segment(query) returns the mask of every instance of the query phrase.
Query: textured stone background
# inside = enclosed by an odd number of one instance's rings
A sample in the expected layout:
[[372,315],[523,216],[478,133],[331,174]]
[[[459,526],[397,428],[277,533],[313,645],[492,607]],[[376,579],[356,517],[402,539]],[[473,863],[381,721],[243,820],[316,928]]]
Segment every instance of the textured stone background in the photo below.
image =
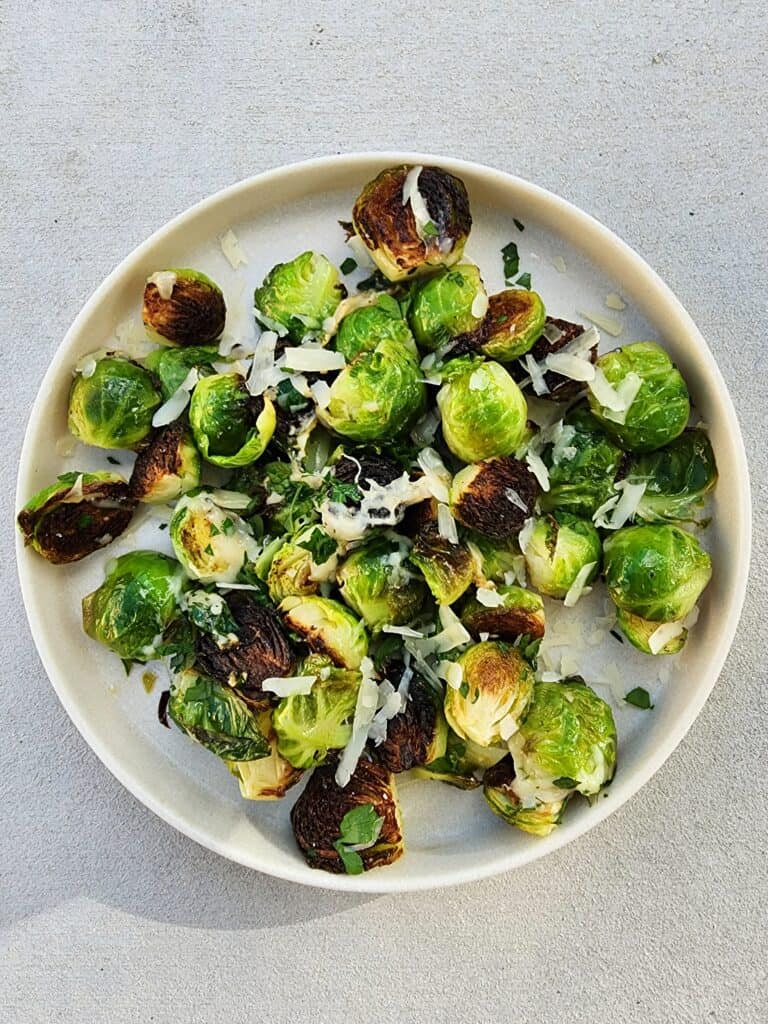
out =
[[[4,377],[3,515],[2,736],[0,743],[0,1022],[14,1022],[368,1021],[671,1022],[765,1020],[766,804],[766,412],[766,12],[763,2],[476,3],[340,2],[147,2],[3,0],[0,4],[0,324]],[[88,294],[129,250],[174,213],[234,180],[282,163],[332,151],[408,147],[475,158],[538,181],[597,215],[649,259],[688,307],[715,351],[740,413],[752,466],[756,531],[753,582],[737,640],[716,690],[681,748],[636,798],[581,841],[515,874],[451,891],[398,898],[348,898],[290,886],[228,864],[177,834],[132,799],[105,770],[69,724],[39,666],[20,603],[11,556],[12,485],[27,412],[48,358]]]

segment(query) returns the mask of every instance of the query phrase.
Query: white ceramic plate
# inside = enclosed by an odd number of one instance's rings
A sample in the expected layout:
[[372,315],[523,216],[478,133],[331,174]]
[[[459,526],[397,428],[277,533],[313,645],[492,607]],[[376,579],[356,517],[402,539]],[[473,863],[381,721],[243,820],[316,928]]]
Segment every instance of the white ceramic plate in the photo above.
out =
[[[192,266],[207,272],[224,287],[229,309],[240,313],[228,326],[234,331],[249,328],[249,296],[272,264],[310,248],[320,249],[338,264],[348,253],[337,220],[348,219],[358,189],[382,168],[397,163],[438,163],[460,176],[469,189],[474,225],[466,255],[479,263],[490,292],[503,287],[500,247],[511,239],[518,243],[522,269],[529,271],[551,314],[584,321],[576,310],[600,311],[617,317],[624,325],[621,337],[601,348],[644,338],[658,338],[681,368],[701,417],[708,425],[720,472],[713,508],[714,522],[705,537],[714,561],[714,577],[701,602],[701,617],[683,654],[672,659],[651,659],[611,640],[577,654],[583,673],[614,705],[620,737],[619,771],[607,795],[591,808],[582,800],[572,802],[561,828],[542,840],[508,827],[488,810],[479,792],[465,793],[440,784],[399,777],[407,850],[397,864],[356,877],[330,875],[307,867],[292,841],[288,812],[297,790],[284,801],[260,804],[241,801],[235,781],[217,760],[178,732],[161,729],[156,718],[157,693],[145,695],[138,670],[127,680],[118,660],[84,636],[80,625],[79,598],[102,582],[104,562],[114,554],[145,545],[167,551],[167,535],[147,513],[106,552],[69,567],[52,567],[18,542],[19,575],[32,632],[46,671],[72,720],[102,761],[139,800],[188,836],[234,861],[286,879],[324,887],[361,891],[408,891],[458,883],[502,872],[539,857],[575,839],[624,803],[652,776],[683,738],[714,684],[734,636],[744,594],[750,548],[749,481],[742,439],[730,397],[707,344],[672,292],[634,251],[592,218],[560,198],[522,180],[480,165],[413,153],[375,153],[319,159],[262,174],[216,194],[171,221],[126,258],[86,303],[49,366],[30,417],[18,477],[18,505],[64,470],[107,468],[105,453],[78,448],[69,458],[61,455],[71,371],[79,357],[103,345],[115,347],[115,328],[132,316],[137,324],[146,275],[166,266]],[[236,273],[225,260],[217,240],[230,226],[236,231],[250,262]],[[650,713],[623,704],[622,693],[639,683],[652,691],[656,707]],[[570,613],[570,623],[586,622],[604,609],[599,589]],[[612,313],[603,306],[606,293],[619,292],[629,304],[624,312]],[[566,613],[550,607],[549,634],[556,636]],[[127,453],[114,453],[129,471]],[[513,225],[513,216],[526,225],[522,233]]]

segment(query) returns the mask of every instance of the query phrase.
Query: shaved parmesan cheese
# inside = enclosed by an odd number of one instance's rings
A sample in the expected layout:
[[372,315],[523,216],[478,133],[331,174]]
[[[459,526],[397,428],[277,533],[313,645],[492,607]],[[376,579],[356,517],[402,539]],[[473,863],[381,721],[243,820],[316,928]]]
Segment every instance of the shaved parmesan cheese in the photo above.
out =
[[459,690],[463,681],[463,668],[459,663],[444,659],[438,662],[436,669],[438,676],[446,681],[447,685],[452,689]]
[[545,379],[545,372],[529,352],[524,357],[523,362],[527,371],[530,375],[532,386],[536,395],[540,396],[549,393],[549,388]]
[[363,240],[355,234],[350,237],[347,241],[347,245],[351,249],[360,268],[366,268],[374,266],[374,264],[369,251]]
[[625,404],[617,392],[610,383],[601,367],[596,366],[594,377],[589,383],[589,389],[603,408],[617,412],[625,411]]
[[416,445],[423,446],[431,445],[440,423],[440,414],[436,407],[426,413],[416,424],[411,432],[411,438]]
[[319,380],[310,385],[310,390],[314,401],[318,409],[326,409],[330,403],[331,395],[331,389],[325,381]]
[[277,384],[283,375],[275,368],[275,352],[278,335],[273,331],[264,331],[257,342],[246,381],[247,390],[254,397],[263,394],[268,388]]
[[400,691],[395,689],[391,682],[385,679],[378,685],[378,708],[368,731],[368,738],[378,746],[386,739],[388,722],[400,712],[404,705],[404,698]]
[[288,333],[288,328],[270,317],[254,306],[253,311],[254,315],[258,322],[262,324],[267,329],[276,333],[280,338],[285,337]]
[[232,590],[254,591],[258,591],[261,589],[255,585],[239,583],[232,582],[216,581],[216,586],[227,591]]
[[147,278],[147,283],[155,285],[160,296],[164,300],[170,299],[177,280],[177,274],[173,271],[159,271],[154,273]]
[[522,553],[525,554],[532,534],[535,528],[535,521],[534,517],[529,517],[525,522],[518,536],[518,544]]
[[557,682],[561,680],[563,675],[558,671],[544,671],[539,674],[539,680],[542,682]]
[[269,677],[261,682],[261,688],[266,691],[274,693],[281,698],[299,695],[308,695],[317,679],[317,675],[308,675],[304,676],[284,677]]
[[456,523],[447,505],[439,502],[437,512],[437,519],[438,533],[442,538],[447,540],[452,544],[458,544],[458,535]]
[[411,168],[404,181],[402,192],[402,206],[410,204],[414,219],[417,234],[421,239],[425,239],[424,229],[431,221],[426,202],[418,187],[418,180],[423,167],[418,165]]
[[549,474],[546,466],[541,458],[537,453],[529,451],[526,455],[525,461],[531,471],[538,481],[543,491],[547,492],[550,488]]
[[293,348],[285,348],[285,365],[295,371],[303,371],[317,373],[324,373],[343,369],[346,365],[346,360],[342,354],[316,345],[305,345]]
[[545,364],[548,369],[572,380],[586,382],[592,380],[595,375],[595,366],[588,360],[567,352],[555,352],[546,356]]
[[626,309],[626,304],[619,294],[615,292],[612,292],[607,294],[604,301],[607,307],[613,310],[620,311]]
[[199,377],[197,369],[192,367],[177,390],[155,412],[152,419],[152,426],[160,427],[173,422],[179,417],[190,401],[190,393],[197,384]]
[[480,291],[475,295],[471,308],[471,313],[473,317],[481,319],[485,316],[488,309],[489,303],[488,297],[485,291]]
[[502,739],[506,742],[519,729],[519,723],[513,714],[507,714],[499,723],[499,733]]
[[558,272],[562,273],[566,273],[567,269],[567,265],[565,259],[561,255],[557,255],[551,261],[553,266]]
[[592,518],[595,526],[599,528],[607,528],[610,521],[606,515],[616,507],[619,501],[620,495],[616,494],[609,498],[595,510]]
[[563,602],[565,607],[573,607],[578,601],[582,594],[589,593],[592,589],[586,586],[587,580],[597,564],[596,562],[591,562],[582,566],[566,594]]
[[576,448],[570,445],[576,433],[575,427],[569,424],[564,426],[553,446],[551,453],[552,465],[557,466],[563,461],[568,461],[576,455]]
[[506,487],[504,491],[505,496],[510,503],[521,510],[526,512],[528,511],[528,507],[519,494],[514,488]]
[[94,375],[97,363],[93,357],[88,357],[83,362],[80,371],[81,377],[88,379]]
[[230,227],[219,239],[222,252],[232,268],[236,271],[240,265],[247,265],[248,260],[243,250],[238,237]]
[[620,383],[615,390],[622,408],[616,411],[609,409],[604,413],[605,418],[617,423],[622,424],[626,423],[626,417],[642,385],[642,378],[634,372],[630,372],[626,376]]
[[582,310],[577,310],[578,314],[586,318],[613,337],[617,337],[623,332],[623,325],[618,319],[604,314],[590,312]]
[[439,617],[443,630],[430,639],[436,653],[443,653],[470,642],[471,636],[453,610],[447,605],[439,605]]
[[59,503],[79,503],[83,498],[83,474],[79,473],[71,487],[58,500]]
[[265,502],[266,506],[272,506],[283,503],[285,499],[284,495],[277,492],[272,492],[267,495]]
[[650,650],[653,655],[658,655],[669,642],[682,635],[685,631],[685,627],[682,621],[677,621],[673,622],[663,623],[648,637],[648,645]]
[[408,696],[410,686],[414,673],[414,671],[410,664],[411,654],[407,650],[404,655],[405,665],[398,687],[398,691],[403,698],[403,706],[405,706],[405,702]]
[[694,606],[690,613],[682,620],[684,626],[689,629],[693,627],[697,623],[700,614],[700,610],[698,606]]
[[478,587],[476,591],[476,597],[479,603],[484,606],[490,608],[500,607],[504,605],[504,597],[497,590],[484,587]]
[[555,345],[563,336],[564,332],[554,324],[546,323],[542,330],[542,335],[549,341],[551,345]]
[[613,530],[623,527],[634,515],[646,488],[646,482],[635,484],[623,479],[614,485],[616,491],[621,493],[611,498],[598,508],[593,516],[593,522],[597,527]]
[[439,502],[448,503],[449,499],[449,489],[451,482],[451,474],[445,466],[440,456],[434,449],[428,447],[421,450],[417,457],[417,462],[424,475],[424,484],[431,495]]
[[406,637],[419,638],[423,638],[425,634],[407,626],[399,626],[391,624],[384,624],[382,627],[382,632]]
[[247,495],[237,491],[222,489],[213,489],[210,493],[210,497],[213,502],[221,508],[236,510],[242,510],[247,508],[251,502],[251,498]]
[[335,774],[336,783],[343,788],[348,784],[365,746],[368,736],[368,731],[377,709],[379,689],[373,676],[373,662],[367,657],[362,660],[360,667],[362,678],[358,692],[350,739],[342,751]]

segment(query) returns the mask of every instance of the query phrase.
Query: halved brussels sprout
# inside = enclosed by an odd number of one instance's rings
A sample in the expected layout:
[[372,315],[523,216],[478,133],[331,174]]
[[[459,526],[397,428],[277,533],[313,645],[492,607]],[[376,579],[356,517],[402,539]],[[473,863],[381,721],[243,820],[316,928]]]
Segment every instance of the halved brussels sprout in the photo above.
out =
[[588,396],[591,409],[609,434],[617,439],[625,450],[640,452],[650,452],[671,442],[685,429],[690,413],[690,401],[685,381],[664,350],[655,342],[637,342],[604,354],[597,360],[597,368],[603,372],[609,384],[615,389],[633,374],[640,380],[640,387],[628,409],[617,412],[603,405],[591,388]]
[[154,412],[161,405],[161,397],[149,372],[139,365],[124,358],[107,356],[96,361],[90,377],[79,373],[74,380],[69,396],[68,425],[70,432],[85,444],[112,449],[130,449],[139,444],[151,431]]
[[372,752],[373,758],[394,773],[407,771],[417,766],[430,764],[445,755],[448,731],[442,705],[442,696],[435,687],[416,674],[411,681],[404,708],[387,723],[386,738]]
[[207,461],[221,467],[240,467],[256,461],[264,451],[275,430],[276,416],[272,401],[268,396],[252,397],[247,390],[244,379],[240,374],[217,374],[201,379],[197,384],[191,398],[189,417],[195,442],[200,452]]
[[199,486],[201,473],[201,463],[199,454],[194,444],[187,424],[180,419],[160,429],[137,455],[130,481],[130,490],[133,497],[139,501],[152,504],[164,504],[175,500],[181,495]]
[[680,624],[678,634],[672,637],[657,651],[651,650],[650,639],[663,623],[642,618],[618,607],[617,612],[617,625],[630,642],[639,650],[647,654],[670,655],[678,653],[684,646],[687,638],[688,630]]
[[[574,343],[586,333],[583,325],[547,316],[542,333],[530,349],[530,354],[539,366],[544,366],[547,356],[561,352],[569,352],[575,347],[579,348],[581,358],[586,358],[592,363],[596,363],[599,338],[597,331],[591,331],[587,339],[582,338],[577,347]],[[557,402],[567,402],[584,390],[584,382],[573,379],[555,371],[544,368],[543,379],[547,390],[545,398]],[[529,370],[524,360],[516,360],[509,364],[509,370],[516,381],[522,382],[528,379],[528,384],[520,384],[525,390],[531,386]]]
[[614,483],[624,453],[605,433],[599,422],[590,412],[586,404],[580,404],[565,417],[562,433],[556,442],[546,450],[544,457],[549,473],[550,490],[540,495],[540,509],[545,512],[560,510],[591,519],[596,509],[614,495]]
[[187,348],[158,348],[151,351],[142,360],[144,366],[159,380],[163,399],[166,400],[178,390],[188,375],[190,370],[211,366],[222,358],[216,345],[204,346],[200,344]]
[[217,582],[235,582],[246,561],[255,561],[260,551],[249,524],[232,511],[218,506],[210,493],[202,491],[193,495],[185,495],[178,501],[169,526],[169,532],[175,555],[190,578],[206,583]]
[[550,515],[536,518],[520,538],[530,582],[540,592],[552,598],[563,599],[581,572],[591,563],[592,567],[583,582],[585,586],[595,579],[599,572],[601,556],[601,544],[599,535],[592,523],[565,512],[556,512]]
[[511,736],[508,742],[516,774],[512,787],[523,808],[534,808],[564,799],[570,792],[577,791],[586,796],[595,796],[612,778],[615,770],[617,737],[612,713],[608,704],[580,679],[572,679],[562,682],[540,682],[535,684],[532,703],[519,730]]
[[[404,848],[402,827],[394,777],[382,766],[361,758],[348,784],[342,788],[336,783],[334,766],[327,766],[316,769],[290,813],[295,839],[309,866],[334,873],[356,873],[391,864],[402,855]],[[366,823],[369,819],[372,827],[362,830],[353,828],[356,812],[364,812]]]
[[288,790],[302,778],[303,771],[292,766],[286,759],[281,756],[277,748],[277,739],[272,726],[271,711],[265,711],[257,714],[257,721],[260,729],[270,745],[270,754],[251,761],[228,761],[227,765],[234,776],[238,779],[241,796],[249,800],[273,800],[282,798]]
[[519,289],[508,289],[500,293],[490,296],[481,349],[488,357],[505,363],[521,357],[531,349],[541,334],[546,322],[544,303],[536,292]]
[[185,268],[157,272],[150,277],[145,287],[142,317],[149,337],[163,344],[183,346],[205,345],[218,339],[224,329],[226,313],[226,307],[221,289],[204,273]]
[[439,271],[423,283],[414,286],[408,311],[408,319],[416,341],[420,347],[432,351],[464,336],[475,336],[482,324],[488,305],[488,299],[479,269],[473,264],[463,263]]
[[421,609],[427,592],[424,583],[404,564],[408,554],[401,546],[383,535],[350,553],[338,570],[337,577],[342,598],[375,634],[386,624],[402,625],[411,621]]
[[330,751],[342,750],[350,739],[361,677],[360,672],[332,667],[328,659],[311,655],[300,668],[300,675],[317,675],[309,694],[296,694],[282,699],[273,713],[272,719],[279,753],[293,766],[299,768],[312,768],[325,762]]
[[329,656],[335,664],[350,669],[357,669],[368,652],[368,639],[363,624],[343,605],[331,599],[317,596],[287,597],[280,605],[280,609],[290,629],[297,633],[312,651]]
[[620,529],[607,538],[604,545],[604,575],[609,594],[616,605],[625,611],[657,623],[677,621],[686,617],[692,610],[710,579],[712,570],[710,557],[691,534],[673,525],[643,525]]
[[306,335],[320,333],[326,320],[333,315],[346,292],[337,269],[324,255],[310,251],[305,251],[288,262],[275,265],[254,293],[254,305],[257,318],[266,326],[288,337],[295,342],[300,342]]
[[502,583],[511,578],[508,574],[517,577],[524,568],[524,559],[515,539],[493,541],[476,531],[468,530],[466,534],[466,540],[475,561],[475,571],[474,580],[477,586],[487,586],[488,582]]
[[475,573],[475,565],[471,554],[463,545],[454,543],[441,536],[436,526],[429,523],[419,531],[415,538],[409,556],[410,561],[418,568],[424,578],[431,593],[438,604],[452,604],[464,594],[473,581]]
[[477,788],[484,772],[507,755],[506,747],[482,747],[478,744],[458,736],[452,729],[448,728],[445,752],[430,763],[418,766],[412,770],[415,777],[440,781],[459,789],[468,790]]
[[453,515],[466,526],[495,540],[505,540],[518,534],[527,518],[532,515],[541,487],[526,463],[510,456],[501,456],[466,466],[453,479],[450,490],[450,504]]
[[526,431],[527,405],[524,397],[512,378],[498,362],[462,358],[449,362],[443,370],[444,383],[437,394],[437,402],[441,415],[443,433],[446,443],[455,456],[469,463],[499,455],[507,455],[516,450],[523,439]]
[[459,688],[447,687],[444,708],[449,725],[462,738],[471,740],[482,747],[501,746],[519,726],[531,700],[534,682],[533,669],[514,647],[498,641],[484,641],[466,649],[457,660],[463,671],[463,682]]
[[329,405],[325,408],[316,410],[319,420],[329,429],[359,442],[382,440],[391,441],[410,427],[423,412],[426,404],[426,390],[421,378],[421,370],[409,351],[399,342],[383,338],[372,352],[361,352],[338,375],[331,386]]
[[[275,611],[257,603],[248,592],[234,591],[226,595],[226,606],[233,620],[234,630],[234,642],[229,638],[203,631],[198,635],[197,648],[198,662],[207,675],[224,684],[235,687],[253,703],[270,703],[271,697],[260,688],[265,679],[290,675],[294,665],[294,658],[283,626]],[[225,601],[219,593],[205,595],[212,600]]]
[[122,555],[107,564],[105,580],[98,589],[82,599],[83,628],[88,635],[108,647],[124,660],[145,662],[157,657],[164,629],[179,615],[179,598],[186,584],[182,567],[172,559],[155,551],[139,550]]
[[322,581],[332,579],[335,574],[338,561],[336,541],[329,537],[320,526],[310,525],[280,547],[272,559],[267,580],[271,599],[278,604],[287,597],[309,595],[318,593]]
[[647,522],[694,521],[695,510],[703,505],[705,497],[714,487],[718,476],[714,454],[707,435],[701,430],[687,430],[663,449],[634,457],[629,465],[626,479],[632,484],[645,483],[645,490],[636,509],[636,515]]
[[79,560],[107,545],[126,529],[137,505],[123,477],[111,472],[82,473],[69,472],[58,477],[55,483],[41,490],[30,499],[18,514],[17,522],[27,544],[53,564],[66,564]]
[[356,234],[364,243],[376,265],[389,281],[395,281],[442,266],[451,266],[460,260],[472,223],[467,192],[461,180],[438,166],[412,167],[404,165],[386,169],[364,187],[353,206],[353,224]]
[[[394,459],[383,454],[356,449],[354,456],[343,453],[333,465],[332,472],[334,478],[343,483],[351,483],[364,485],[371,481],[383,487],[388,485],[401,477],[403,473],[403,466]],[[359,503],[357,498],[344,499],[346,504],[355,504]]]
[[463,603],[460,616],[463,625],[476,637],[483,632],[504,640],[513,640],[520,636],[528,636],[534,639],[543,638],[545,630],[545,616],[542,598],[533,592],[517,586],[500,584],[493,592],[497,597],[494,603],[484,604],[474,595],[469,596]]
[[167,709],[169,715],[176,725],[212,753],[228,762],[247,762],[270,756],[270,744],[260,728],[256,715],[231,687],[222,685],[192,669],[185,669],[173,678]]
[[515,791],[515,771],[513,759],[508,756],[486,771],[483,780],[483,794],[492,811],[509,824],[515,826],[525,832],[542,837],[549,835],[561,821],[569,796],[550,802],[540,803],[532,807],[524,807]]
[[414,339],[408,324],[402,317],[400,306],[394,298],[387,294],[381,294],[375,304],[354,310],[342,319],[335,338],[335,349],[342,353],[347,361],[351,361],[362,352],[370,352],[375,350],[380,341],[388,339],[403,347],[415,358],[418,354]]

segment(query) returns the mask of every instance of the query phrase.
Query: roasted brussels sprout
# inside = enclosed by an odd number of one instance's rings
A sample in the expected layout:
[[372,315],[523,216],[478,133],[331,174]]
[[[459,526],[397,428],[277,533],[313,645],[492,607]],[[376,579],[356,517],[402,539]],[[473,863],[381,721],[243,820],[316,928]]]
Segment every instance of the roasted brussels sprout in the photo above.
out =
[[517,385],[504,368],[497,362],[463,358],[450,361],[443,370],[444,383],[438,392],[437,402],[441,415],[443,433],[446,443],[454,455],[468,463],[490,458],[496,455],[508,455],[518,447],[525,435],[527,415],[527,404]]
[[711,559],[692,535],[674,525],[643,525],[620,529],[606,539],[604,546],[604,575],[609,594],[617,607],[632,614],[658,623],[682,620],[690,613],[711,577]]
[[482,747],[500,746],[518,728],[531,700],[534,682],[533,669],[516,649],[501,641],[486,641],[471,646],[460,655],[458,662],[464,675],[460,688],[447,687],[444,708],[449,725],[462,738],[470,740]]
[[418,346],[431,351],[463,337],[479,338],[479,331],[488,306],[488,300],[479,269],[472,264],[463,263],[441,270],[424,282],[414,286],[408,311],[408,319]]
[[440,781],[459,789],[468,790],[477,788],[484,772],[507,755],[506,747],[482,747],[472,741],[461,738],[448,727],[445,753],[429,763],[415,767],[412,772],[416,777]]
[[638,455],[629,464],[626,479],[633,484],[645,483],[645,488],[635,513],[640,519],[650,522],[695,521],[695,511],[703,505],[705,497],[717,482],[717,470],[713,451],[706,433],[699,429],[686,431],[664,448],[651,453]]
[[88,635],[108,647],[124,660],[145,662],[157,657],[163,631],[179,613],[178,606],[180,596],[186,584],[183,570],[173,559],[154,551],[138,550],[123,555],[107,564],[105,580],[98,589],[82,599],[83,628]]
[[462,181],[440,167],[403,165],[384,170],[363,188],[353,207],[353,224],[355,232],[365,245],[377,266],[389,281],[397,281],[412,275],[429,271],[438,266],[451,266],[460,260],[472,223],[467,192]]
[[175,500],[181,495],[199,486],[201,471],[200,456],[194,444],[188,427],[184,421],[179,420],[160,429],[137,455],[130,481],[130,493],[136,500],[153,504],[164,504]]
[[437,603],[443,605],[451,604],[464,594],[473,581],[475,573],[475,565],[471,553],[462,545],[451,541],[441,536],[436,526],[429,523],[419,531],[415,538],[409,556],[410,561],[418,568]]
[[540,297],[536,292],[519,289],[509,289],[500,293],[490,296],[481,349],[488,357],[503,362],[509,362],[522,356],[529,351],[540,336],[545,325],[546,317],[544,305]]
[[35,494],[20,511],[16,520],[27,544],[53,564],[64,564],[76,561],[107,545],[127,528],[136,506],[136,502],[123,478],[111,472],[84,473],[70,472],[58,477],[56,482]]
[[343,453],[335,463],[332,470],[334,478],[343,483],[364,483],[372,481],[381,486],[387,486],[402,476],[403,472],[403,466],[388,456],[362,451],[357,451],[353,457]]
[[483,601],[473,594],[463,602],[460,618],[464,625],[475,638],[483,632],[504,640],[513,640],[526,635],[534,639],[543,638],[545,630],[545,616],[542,598],[533,592],[517,586],[501,584],[494,590],[480,591]]
[[255,561],[259,554],[259,547],[248,524],[235,513],[216,504],[212,493],[203,491],[192,495],[184,495],[178,502],[170,522],[169,531],[175,555],[190,578],[206,583],[215,582],[235,582],[246,561]]
[[403,347],[416,359],[418,353],[411,330],[402,316],[399,304],[389,294],[380,294],[376,303],[353,311],[342,319],[335,338],[335,349],[342,353],[347,361],[351,361],[362,352],[373,352],[381,340],[389,340]]
[[346,293],[337,269],[323,254],[306,251],[288,262],[275,265],[254,294],[255,315],[264,325],[299,343],[305,336],[320,333],[326,320],[332,316]]
[[357,671],[334,668],[327,658],[312,656],[301,665],[300,675],[317,675],[309,694],[296,694],[282,699],[273,713],[272,717],[279,752],[295,768],[310,768],[321,764],[327,759],[329,751],[341,750],[350,740],[361,675]]
[[149,278],[145,287],[142,318],[149,337],[163,344],[183,346],[204,345],[217,340],[225,328],[226,307],[221,289],[203,273],[189,269],[175,269],[155,273]]
[[517,544],[516,539],[492,540],[473,530],[467,530],[466,535],[466,542],[472,554],[475,564],[474,582],[479,586],[487,586],[489,582],[502,583],[513,578],[521,578],[524,571],[524,558]]
[[386,624],[402,625],[412,620],[420,610],[426,595],[424,584],[406,565],[407,549],[381,535],[349,554],[338,570],[337,577],[342,598],[375,634]]
[[[257,604],[247,592],[234,591],[226,595],[226,605],[234,623],[234,637],[222,637],[209,632],[200,631],[197,644],[198,663],[205,673],[220,683],[236,687],[253,703],[269,703],[270,698],[260,688],[265,679],[290,675],[294,665],[294,658],[283,627],[277,615],[271,608]],[[205,595],[209,600],[225,602],[220,593]]]
[[257,722],[260,730],[270,744],[270,754],[251,761],[228,761],[227,765],[234,776],[238,779],[241,796],[249,800],[273,800],[282,798],[288,790],[302,778],[303,771],[292,766],[278,751],[276,735],[273,730],[270,711],[257,713]]
[[362,623],[343,605],[331,599],[315,596],[301,597],[288,597],[280,604],[280,609],[289,628],[299,635],[312,651],[329,656],[335,664],[350,669],[357,669],[368,652],[368,638]]
[[453,479],[450,490],[450,502],[453,515],[466,526],[492,539],[501,541],[517,535],[526,521],[532,514],[542,488],[526,463],[509,456],[501,456],[466,466]]
[[568,798],[566,794],[562,799],[540,803],[530,807],[523,806],[519,797],[515,791],[515,771],[513,759],[508,756],[487,770],[483,778],[483,794],[492,811],[509,824],[515,826],[525,832],[542,837],[549,835],[561,821]]
[[330,579],[334,576],[338,562],[336,541],[329,537],[322,528],[316,525],[310,525],[280,547],[273,557],[267,578],[270,596],[276,604],[288,597],[310,595],[319,592],[322,581]]
[[688,631],[679,621],[669,624],[675,627],[673,635],[667,639],[664,635],[667,624],[642,618],[618,607],[617,612],[617,624],[621,631],[636,648],[644,653],[654,655],[670,655],[678,653],[684,647],[687,637]]
[[195,442],[200,452],[206,460],[218,466],[227,467],[245,466],[259,458],[264,451],[274,432],[276,420],[275,409],[269,397],[254,397],[249,394],[242,376],[233,374],[217,374],[201,379],[196,386],[191,399],[189,417]]
[[596,578],[600,567],[601,545],[599,534],[591,522],[564,512],[556,512],[550,515],[533,519],[529,528],[520,533],[520,542],[531,584],[540,592],[550,597],[559,599],[566,598],[571,587],[579,581],[582,585],[586,585]]
[[614,494],[614,483],[624,453],[605,433],[601,425],[584,404],[580,404],[565,417],[562,432],[556,442],[547,449],[544,456],[549,474],[550,490],[540,496],[540,509],[545,512],[560,510],[591,519],[595,511]]
[[[546,317],[543,331],[530,350],[531,357],[541,366],[545,363],[547,356],[561,352],[578,353],[582,359],[588,359],[591,363],[596,363],[599,335],[596,330],[585,331],[583,325],[556,318]],[[584,382],[546,368],[543,373],[543,380],[546,390],[545,398],[557,402],[568,402],[584,389]],[[508,369],[516,381],[521,382],[531,377],[525,359],[509,363]]]
[[192,669],[185,669],[173,678],[167,712],[179,728],[211,752],[228,762],[247,762],[270,756],[270,744],[260,728],[256,715],[231,687],[222,685]]
[[448,731],[442,705],[442,696],[434,686],[416,674],[411,680],[404,708],[387,723],[386,738],[372,750],[372,757],[393,773],[407,771],[417,766],[429,764],[445,755]]
[[181,387],[191,370],[210,366],[222,358],[216,345],[204,346],[200,344],[187,348],[155,348],[142,359],[143,364],[159,381],[163,399],[167,400]]
[[154,413],[161,403],[161,397],[149,372],[134,362],[113,356],[107,356],[96,361],[89,376],[80,373],[75,378],[69,397],[68,424],[70,432],[84,444],[113,449],[130,449],[139,444],[150,432]]
[[[668,444],[683,432],[690,416],[690,400],[685,382],[665,351],[655,342],[637,342],[605,354],[598,359],[595,369],[602,374],[612,390],[607,394],[596,388],[597,380],[590,385],[589,399],[590,407],[605,429],[626,451],[649,452]],[[627,388],[628,395],[621,395],[621,388]]]
[[338,375],[331,386],[329,403],[326,408],[317,410],[318,418],[330,430],[361,443],[385,439],[390,442],[411,426],[424,410],[426,403],[426,390],[421,378],[421,370],[410,352],[399,342],[389,339],[382,339],[373,351],[361,352]]
[[508,743],[516,775],[512,787],[523,808],[533,808],[562,800],[571,792],[577,791],[586,796],[594,796],[613,779],[616,761],[616,729],[610,707],[579,679],[571,679],[563,682],[540,682],[535,684],[532,703],[518,731],[511,736]]

